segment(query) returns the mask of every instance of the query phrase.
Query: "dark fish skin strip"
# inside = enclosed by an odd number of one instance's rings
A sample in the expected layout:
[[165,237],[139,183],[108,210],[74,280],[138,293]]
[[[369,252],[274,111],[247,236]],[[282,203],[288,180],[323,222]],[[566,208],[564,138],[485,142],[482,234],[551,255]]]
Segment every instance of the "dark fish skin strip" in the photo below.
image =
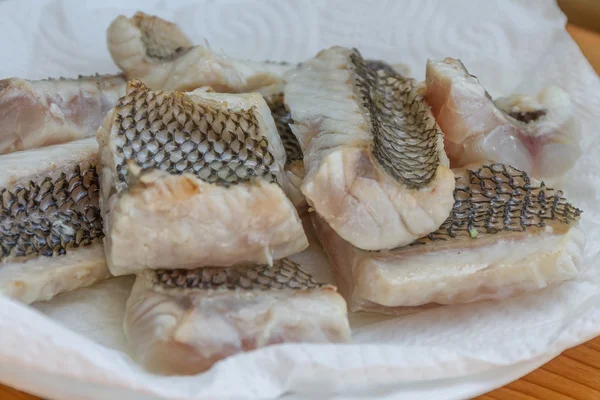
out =
[[437,169],[440,164],[438,141],[442,133],[432,116],[423,96],[417,92],[415,81],[404,77],[386,68],[373,68],[373,64],[364,60],[355,48],[350,56],[351,63],[355,76],[355,92],[370,123],[373,134],[373,155],[387,173],[410,188],[417,189],[428,185],[435,177]]
[[161,269],[154,271],[153,284],[166,289],[198,289],[207,290],[211,289],[236,290],[250,290],[309,289],[314,289],[325,285],[316,282],[311,276],[302,270],[298,264],[288,259],[282,259],[274,262],[272,267],[264,265],[252,266],[241,266],[225,268],[221,267],[206,267],[188,270],[180,269],[169,270]]

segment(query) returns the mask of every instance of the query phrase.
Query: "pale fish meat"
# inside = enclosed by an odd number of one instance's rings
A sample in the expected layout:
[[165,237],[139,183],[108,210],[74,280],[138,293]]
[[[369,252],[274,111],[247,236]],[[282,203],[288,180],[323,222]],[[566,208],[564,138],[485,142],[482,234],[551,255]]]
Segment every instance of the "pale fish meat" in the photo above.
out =
[[301,189],[311,207],[342,237],[357,247],[369,250],[387,249],[407,244],[439,227],[449,215],[453,202],[454,177],[443,149],[443,137],[414,81],[382,68],[378,63],[369,68],[357,50],[335,47],[323,51],[286,76],[285,99],[293,118],[292,130],[298,139],[304,155],[305,176]]
[[319,238],[329,256],[337,276],[336,280],[352,311],[363,310],[394,314],[400,314],[420,308],[443,304],[464,303],[487,299],[501,299],[528,291],[537,290],[575,277],[582,261],[585,236],[577,226],[581,212],[564,198],[561,191],[548,188],[523,172],[503,164],[491,164],[483,166],[455,171],[457,176],[454,207],[450,216],[439,229],[405,247],[382,252],[369,252],[358,249],[342,239],[322,219],[314,218]]
[[562,89],[552,86],[541,91],[537,97],[518,95],[498,99],[495,103],[475,76],[470,75],[466,68],[459,60],[447,58],[442,61],[428,60],[426,73],[427,93],[426,97],[438,123],[445,135],[446,150],[453,168],[488,161],[506,163],[522,170],[541,180],[559,182],[561,177],[570,170],[581,154],[579,127],[573,113],[572,105],[568,94]]
[[50,299],[57,294],[93,284],[110,276],[106,263],[102,243],[103,235],[99,204],[98,177],[95,170],[98,146],[94,137],[59,145],[0,156],[0,293],[26,303]]
[[101,178],[101,207],[104,220],[105,246],[109,268],[115,276],[130,273],[147,268],[194,268],[204,266],[229,266],[243,263],[266,264],[306,249],[308,242],[296,210],[281,188],[290,186],[284,173],[285,153],[269,109],[260,94],[221,94],[200,90],[190,93],[151,91],[138,81],[129,83],[127,93],[107,115],[97,135],[100,144]]
[[304,176],[304,169],[303,154],[298,141],[291,129],[290,125],[292,122],[290,111],[286,109],[284,102],[284,94],[281,92],[264,97],[270,109],[278,132],[286,154],[286,161],[284,169],[288,179],[289,184],[287,187],[286,193],[300,212],[306,211],[307,207],[306,199],[300,190]]
[[127,303],[124,329],[135,359],[152,372],[164,374],[196,374],[208,369],[219,360],[237,353],[251,350],[274,344],[290,342],[350,342],[350,332],[345,301],[336,291],[335,287],[317,283],[295,263],[287,259],[275,261],[274,266],[243,266],[227,268],[203,268],[188,270],[165,270],[145,271],[138,275]]
[[116,18],[109,27],[107,33],[108,48],[114,61],[130,79],[139,79],[152,89],[163,90],[190,91],[202,86],[209,86],[218,92],[233,92],[237,93],[257,91],[282,84],[281,74],[289,68],[286,64],[270,62],[257,62],[237,60],[198,45],[194,46],[185,34],[175,24],[157,17],[138,12],[131,19],[122,15]]
[[51,79],[32,81],[16,78],[0,80],[0,154],[36,148],[94,136],[106,113],[125,92],[125,79],[120,75],[98,75],[94,76],[81,76],[77,79]]

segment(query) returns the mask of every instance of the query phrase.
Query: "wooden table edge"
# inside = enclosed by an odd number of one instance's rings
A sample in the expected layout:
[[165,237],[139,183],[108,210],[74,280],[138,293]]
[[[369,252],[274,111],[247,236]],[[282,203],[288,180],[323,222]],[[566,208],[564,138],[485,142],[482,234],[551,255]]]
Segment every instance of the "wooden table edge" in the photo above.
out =
[[[525,400],[542,399],[546,400],[577,399],[585,400],[600,399],[600,336],[590,341],[566,351],[535,371],[505,386],[476,398],[478,400]],[[567,30],[578,44],[584,54],[598,73],[600,74],[600,34],[574,25],[567,25]],[[40,400],[38,397],[24,393],[8,386],[0,385],[0,400]]]

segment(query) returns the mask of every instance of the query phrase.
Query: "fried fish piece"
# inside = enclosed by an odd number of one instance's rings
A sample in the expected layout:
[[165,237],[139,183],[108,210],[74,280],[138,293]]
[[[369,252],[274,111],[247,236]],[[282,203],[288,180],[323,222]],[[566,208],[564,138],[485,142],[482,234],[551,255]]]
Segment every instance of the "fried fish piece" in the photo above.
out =
[[0,293],[26,303],[50,299],[57,294],[93,284],[110,276],[106,265],[102,242],[103,234],[98,197],[98,178],[95,167],[97,162],[97,143],[93,137],[60,145],[14,153],[0,156]]
[[453,168],[475,163],[491,161],[509,164],[524,171],[541,180],[556,182],[570,170],[581,154],[579,127],[574,117],[569,95],[563,90],[554,86],[547,87],[536,96],[515,95],[494,101],[475,76],[470,74],[460,60],[447,58],[442,61],[428,60],[426,74],[427,92],[426,97],[438,123],[445,135],[445,146]]
[[396,74],[393,68],[382,68],[380,63],[367,63],[357,50],[334,47],[323,51],[286,76],[285,101],[291,112],[294,123],[291,127],[299,142],[304,154],[305,175],[301,189],[311,207],[342,237],[357,247],[368,250],[388,249],[407,244],[439,227],[449,215],[453,202],[454,178],[443,149],[443,137],[414,81]]
[[284,173],[285,153],[268,107],[262,97],[256,93],[238,95],[213,93],[202,90],[189,93],[152,91],[137,81],[129,83],[128,92],[108,114],[98,132],[102,170],[100,203],[104,220],[105,246],[109,268],[113,274],[120,275],[139,271],[146,268],[194,268],[202,266],[230,266],[242,263],[267,263],[301,251],[309,245],[296,210],[281,188],[289,186]]
[[106,113],[125,92],[126,81],[122,75],[98,75],[94,76],[81,76],[76,79],[49,79],[32,81],[16,78],[0,80],[0,154],[37,148],[94,136]]
[[154,16],[138,11],[133,17],[128,18],[122,15],[116,18],[109,27],[107,33],[108,48],[114,61],[126,75],[128,79],[139,79],[152,89],[159,90],[190,91],[202,86],[211,86],[216,92],[239,93],[257,91],[280,85],[283,80],[280,75],[290,67],[283,63],[242,61],[214,52],[208,48],[192,44],[188,37],[175,24]]
[[345,301],[336,291],[335,287],[317,283],[294,262],[286,258],[275,262],[273,266],[242,266],[227,268],[213,268],[209,267],[187,270],[167,270],[145,271],[138,275],[127,304],[124,329],[135,358],[151,372],[166,374],[195,374],[207,370],[217,361],[233,354],[279,343],[294,342],[350,342],[350,332]]
[[582,212],[565,199],[561,191],[548,188],[523,172],[504,164],[490,164],[456,171],[455,205],[450,216],[439,229],[407,246],[387,251],[371,252],[360,250],[345,241],[319,217],[313,218],[319,236],[337,275],[336,280],[352,311],[364,310],[395,314],[404,313],[414,307],[471,302],[486,299],[498,299],[546,287],[575,277],[582,261],[586,235],[576,226]]

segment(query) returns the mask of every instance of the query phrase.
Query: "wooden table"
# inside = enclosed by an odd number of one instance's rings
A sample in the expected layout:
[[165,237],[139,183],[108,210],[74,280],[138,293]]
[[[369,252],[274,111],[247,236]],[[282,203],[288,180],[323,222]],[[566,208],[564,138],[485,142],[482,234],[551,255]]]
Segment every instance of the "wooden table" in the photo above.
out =
[[[566,351],[545,365],[526,376],[499,389],[477,398],[477,400],[530,400],[534,399],[553,400],[575,399],[580,400],[600,400],[600,336],[586,343]],[[600,33],[591,31],[572,25],[568,25],[567,29],[600,75]],[[0,385],[0,400],[39,400],[39,398],[2,385]]]

